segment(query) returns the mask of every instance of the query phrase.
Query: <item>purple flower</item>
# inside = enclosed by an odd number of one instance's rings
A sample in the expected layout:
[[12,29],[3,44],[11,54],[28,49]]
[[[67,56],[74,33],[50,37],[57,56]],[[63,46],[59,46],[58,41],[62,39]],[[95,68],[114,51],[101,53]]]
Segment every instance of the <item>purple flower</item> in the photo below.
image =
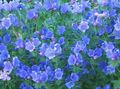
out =
[[71,65],[75,65],[77,60],[75,56],[76,55],[71,54],[68,59],[68,64]]
[[64,37],[60,37],[58,41],[59,44],[63,45],[65,42],[65,38]]
[[22,78],[27,78],[28,76],[28,74],[26,70],[22,69],[17,69],[16,71],[16,75],[21,77]]
[[32,43],[33,43],[35,47],[39,46],[41,42],[40,41],[38,38],[32,38]]
[[110,86],[110,84],[108,84],[104,86],[103,89],[111,89]]
[[9,43],[11,40],[10,36],[11,35],[7,34],[3,37],[3,39],[5,43]]
[[86,47],[86,44],[85,43],[81,41],[77,41],[77,42],[74,48],[73,47],[73,51],[75,54],[81,52],[79,51],[83,51]]
[[62,14],[63,12],[63,14],[68,12],[70,9],[70,7],[68,3],[64,3],[63,5],[62,3],[60,10]]
[[99,86],[97,86],[96,89],[103,89]]
[[36,10],[32,9],[28,11],[27,12],[27,16],[26,17],[31,20],[32,19],[33,19],[39,16],[38,15],[35,11]]
[[59,80],[62,79],[63,73],[62,69],[61,68],[57,68],[56,70],[55,68],[55,78]]
[[12,79],[11,78],[9,75],[10,73],[6,71],[0,71],[0,81],[2,79],[4,81]]
[[59,8],[58,0],[44,0],[44,8],[47,10],[51,10],[49,9],[55,10]]
[[7,46],[3,45],[5,44],[0,44],[0,52],[5,51],[7,51]]
[[55,55],[56,54],[61,54],[62,53],[62,49],[60,45],[61,44],[56,43],[54,46]]
[[45,37],[49,39],[53,37],[54,36],[53,32],[49,30],[48,32],[47,30],[47,34],[46,32]]
[[75,83],[74,85],[74,82],[71,81],[66,83],[65,84],[68,89],[72,89],[70,88],[74,87]]
[[32,78],[33,81],[38,83],[39,81],[40,83],[40,77],[39,79],[40,75],[40,74],[35,71],[31,71],[33,72],[30,74]]
[[11,72],[13,68],[13,67],[10,61],[6,61],[4,62],[4,66],[3,70],[7,72]]
[[96,48],[94,51],[94,57],[93,55],[94,59],[98,58],[102,56],[102,49],[100,48]]
[[10,19],[13,26],[19,26],[19,22],[17,16],[13,14],[9,14],[9,16],[8,16]]
[[19,67],[20,65],[20,61],[16,55],[14,58],[13,56],[12,65],[15,67]]
[[9,28],[11,25],[12,24],[10,18],[3,18],[1,24],[3,28],[8,29],[9,29]]
[[55,57],[55,52],[53,48],[49,47],[48,47],[45,52],[46,53],[44,53],[47,58],[52,59]]
[[65,28],[65,26],[59,26],[57,27],[58,33],[59,34],[61,35],[62,33],[63,35],[66,29]]
[[24,43],[22,39],[20,38],[19,37],[15,43],[16,48],[23,48],[24,47]]
[[42,82],[46,82],[48,79],[48,74],[46,72],[42,72],[41,74],[40,72],[40,79]]
[[98,32],[98,36],[102,36],[105,32],[105,30],[103,29],[99,29]]
[[83,43],[87,45],[89,44],[90,40],[91,39],[86,36],[83,36],[82,39]]
[[74,2],[76,3],[72,4],[72,13],[82,13],[80,12],[84,11],[84,7],[82,3],[81,5],[80,2]]
[[34,44],[30,41],[29,41],[25,43],[25,49],[31,52],[34,51],[35,47]]
[[104,73],[108,75],[108,74],[112,74],[115,73],[115,67],[111,66],[113,65],[109,65],[107,66],[103,69],[103,71]]
[[5,50],[1,52],[0,56],[0,60],[4,60],[10,58],[10,53],[9,55],[8,51]]
[[70,77],[70,79],[74,82],[78,81],[79,79],[79,77],[76,73],[72,73]]
[[73,31],[74,30],[78,30],[78,24],[77,23],[73,23],[72,26]]
[[87,21],[81,21],[80,25],[78,27],[79,30],[83,32],[85,32],[88,28],[89,30],[89,26]]
[[24,83],[23,82],[20,86],[20,89],[35,89],[33,87]]

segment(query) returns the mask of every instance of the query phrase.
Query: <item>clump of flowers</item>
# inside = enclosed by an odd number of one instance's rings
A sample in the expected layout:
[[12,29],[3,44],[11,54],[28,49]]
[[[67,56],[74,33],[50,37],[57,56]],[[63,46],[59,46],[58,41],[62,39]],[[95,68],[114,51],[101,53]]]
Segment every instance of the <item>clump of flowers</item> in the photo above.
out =
[[6,0],[2,0],[0,3],[0,89],[120,89],[120,28],[120,0]]

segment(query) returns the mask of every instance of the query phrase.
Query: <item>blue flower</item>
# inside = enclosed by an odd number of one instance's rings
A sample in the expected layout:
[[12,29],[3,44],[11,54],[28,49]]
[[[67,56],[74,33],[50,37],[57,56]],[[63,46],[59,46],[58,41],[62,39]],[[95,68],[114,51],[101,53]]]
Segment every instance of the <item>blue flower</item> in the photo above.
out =
[[89,44],[90,40],[91,39],[86,36],[83,36],[82,39],[83,43],[87,45]]
[[22,78],[27,78],[28,76],[28,74],[26,70],[22,69],[20,69],[20,68],[16,70],[16,75],[21,77]]
[[96,89],[103,89],[99,86],[97,86]]
[[68,64],[71,65],[75,65],[77,60],[75,56],[76,55],[71,54],[68,59]]
[[13,14],[9,14],[9,16],[8,16],[10,19],[13,26],[19,26],[19,22],[17,16]]
[[106,75],[115,73],[115,67],[111,66],[113,65],[110,65],[106,66],[103,70],[103,71]]
[[38,38],[32,38],[32,43],[33,43],[35,47],[39,46],[41,42],[40,41]]
[[9,55],[8,51],[5,50],[1,52],[0,56],[0,60],[4,60],[10,58],[10,53]]
[[71,81],[66,83],[65,84],[68,89],[72,89],[70,88],[74,87],[75,83],[74,85],[74,82]]
[[77,23],[73,23],[72,26],[73,31],[74,30],[78,30],[78,24]]
[[48,10],[52,9],[52,4],[50,0],[44,0],[44,7],[47,11]]
[[42,72],[41,74],[40,72],[40,79],[42,82],[46,82],[48,79],[48,74],[46,72]]
[[110,84],[108,84],[104,86],[103,89],[111,89]]
[[46,53],[44,53],[47,58],[52,59],[55,57],[55,52],[53,48],[49,47],[48,47],[45,52]]
[[13,67],[10,61],[6,61],[4,62],[4,66],[3,70],[9,72],[11,72],[13,68]]
[[65,4],[62,4],[60,10],[62,14],[63,12],[63,14],[68,12],[70,8],[69,4],[67,3],[63,3]]
[[15,47],[18,48],[23,48],[24,47],[24,43],[22,39],[20,38],[19,37],[15,43]]
[[80,25],[78,27],[79,30],[83,32],[85,32],[88,28],[89,30],[89,26],[87,21],[81,21]]
[[78,81],[79,79],[79,77],[76,73],[72,73],[70,77],[70,79],[74,82]]
[[27,11],[27,16],[26,17],[31,20],[32,19],[36,18],[38,15],[38,13],[37,15],[34,9],[30,9],[32,10]]
[[56,43],[54,46],[55,55],[56,54],[61,54],[62,53],[62,49],[60,45],[61,44]]
[[33,72],[30,74],[32,78],[33,81],[38,83],[39,81],[40,83],[40,77],[39,79],[40,75],[40,74],[35,71],[31,71]]
[[14,58],[13,56],[12,65],[15,67],[19,67],[20,65],[20,61],[16,55]]
[[60,37],[58,41],[59,44],[63,45],[65,42],[65,38],[64,37]]
[[35,47],[34,44],[30,41],[29,41],[25,43],[25,49],[31,52],[34,51]]
[[10,18],[3,18],[1,24],[3,28],[8,29],[9,29],[9,28],[11,25],[12,24]]
[[7,45],[6,47],[3,43],[1,44],[0,45],[0,52],[5,51],[7,51]]
[[55,68],[55,78],[59,80],[62,79],[63,73],[62,69],[61,68],[57,68],[56,70]]
[[98,58],[102,56],[102,49],[100,48],[96,48],[94,51],[94,57],[93,55],[94,59]]
[[7,34],[3,37],[3,39],[5,43],[9,43],[11,40],[10,36],[11,35]]
[[20,86],[20,89],[35,89],[33,87],[24,83],[23,82]]
[[54,36],[53,32],[49,30],[48,32],[47,30],[47,34],[46,32],[45,37],[49,39],[53,37]]
[[57,27],[58,33],[59,34],[61,35],[62,33],[63,35],[66,29],[65,28],[65,26],[59,26]]
[[105,30],[103,29],[99,29],[98,32],[98,36],[102,36],[105,32]]

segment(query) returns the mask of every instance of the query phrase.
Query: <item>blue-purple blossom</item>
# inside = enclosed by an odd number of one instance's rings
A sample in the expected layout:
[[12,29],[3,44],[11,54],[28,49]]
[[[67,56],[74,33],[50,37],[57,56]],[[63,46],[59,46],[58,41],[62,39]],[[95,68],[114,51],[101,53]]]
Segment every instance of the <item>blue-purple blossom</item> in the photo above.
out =
[[19,26],[19,22],[17,16],[13,14],[9,14],[9,16],[8,16],[10,19],[13,26]]
[[90,40],[91,39],[87,36],[83,36],[82,39],[83,43],[87,45],[89,44]]
[[104,86],[103,89],[111,89],[110,84],[108,84]]
[[55,50],[53,48],[49,47],[48,47],[45,52],[46,53],[44,53],[47,58],[52,59],[55,57]]
[[79,79],[79,78],[78,74],[74,73],[71,73],[70,79],[74,82],[78,81]]
[[33,87],[27,84],[25,84],[24,82],[20,85],[20,89],[35,89]]
[[57,68],[56,70],[55,68],[55,78],[59,80],[62,79],[63,74],[63,70],[61,68]]
[[10,29],[9,28],[11,25],[12,24],[10,18],[3,18],[1,23],[2,27],[2,28],[6,29]]
[[83,32],[85,32],[88,28],[89,30],[89,26],[87,21],[81,21],[81,22],[78,27],[78,29]]
[[32,43],[33,43],[35,47],[39,46],[41,42],[40,41],[38,38],[32,38]]
[[20,61],[16,55],[14,58],[13,56],[12,65],[15,67],[19,67],[20,65]]
[[13,68],[13,67],[10,61],[6,61],[4,62],[4,66],[3,70],[9,72],[11,72]]
[[57,27],[58,33],[59,34],[61,35],[62,33],[63,35],[66,29],[65,28],[65,26],[59,26]]
[[70,7],[68,3],[64,3],[63,5],[62,3],[60,10],[62,14],[63,12],[63,14],[68,12],[70,9]]
[[35,47],[33,43],[34,42],[29,41],[25,43],[25,49],[31,52],[34,51]]
[[0,80],[6,81],[7,79],[8,81],[12,78],[9,76],[10,72],[4,71],[0,71]]
[[65,42],[65,38],[64,37],[60,37],[58,41],[59,44],[63,45]]
[[5,34],[4,38],[3,36],[3,40],[5,43],[9,43],[11,40],[11,38],[9,34]]
[[46,82],[48,79],[48,74],[46,72],[42,72],[41,74],[40,72],[40,79],[42,82]]
[[30,74],[32,78],[33,81],[38,83],[39,81],[40,83],[40,79],[39,76],[40,78],[40,73],[35,72],[37,71],[32,71],[32,73]]
[[27,16],[26,17],[31,20],[32,19],[33,19],[39,16],[38,15],[35,11],[36,10],[32,9],[28,11],[27,12]]
[[68,64],[71,65],[75,65],[77,60],[75,56],[76,55],[71,54],[68,59]]
[[115,73],[115,67],[111,65],[109,65],[107,66],[103,69],[103,72],[106,74],[111,74]]
[[15,43],[15,47],[18,48],[23,48],[24,47],[24,43],[22,39],[20,38],[19,37]]
[[65,84],[68,89],[72,89],[70,88],[74,87],[75,83],[74,85],[74,82],[71,81],[66,83]]

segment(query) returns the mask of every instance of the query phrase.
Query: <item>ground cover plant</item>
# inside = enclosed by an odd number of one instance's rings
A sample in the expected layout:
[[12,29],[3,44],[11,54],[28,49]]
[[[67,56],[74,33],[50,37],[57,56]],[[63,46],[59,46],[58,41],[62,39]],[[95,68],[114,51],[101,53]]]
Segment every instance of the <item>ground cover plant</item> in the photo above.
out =
[[120,89],[120,0],[14,0],[8,1],[4,0],[0,0],[0,89]]

